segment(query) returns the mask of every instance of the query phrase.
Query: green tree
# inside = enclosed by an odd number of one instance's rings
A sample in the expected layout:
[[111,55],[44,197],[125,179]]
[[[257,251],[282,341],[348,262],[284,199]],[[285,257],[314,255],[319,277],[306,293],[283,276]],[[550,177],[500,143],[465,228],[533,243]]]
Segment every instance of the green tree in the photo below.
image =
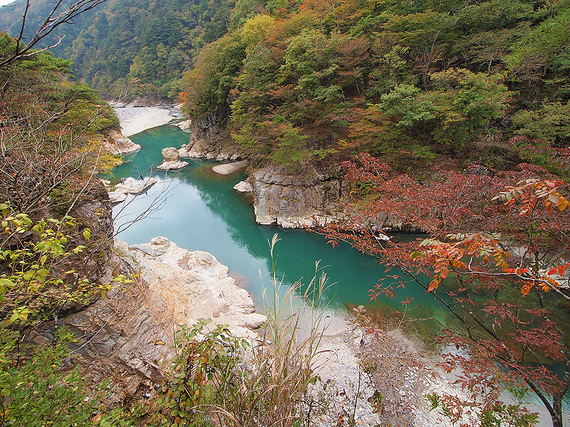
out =
[[448,144],[461,144],[473,139],[476,132],[480,130],[505,114],[512,94],[503,82],[503,76],[499,74],[474,73],[464,69],[448,69],[448,70],[431,75],[434,90],[424,96],[432,102],[438,113],[438,124],[433,134],[437,140]]
[[378,108],[387,115],[393,118],[396,127],[408,128],[412,128],[417,124],[421,122],[426,122],[435,118],[435,109],[433,105],[430,101],[420,99],[419,95],[422,91],[414,86],[406,84],[397,85],[391,92],[381,96],[381,101],[378,105]]
[[564,103],[560,102],[543,102],[541,106],[534,110],[519,110],[514,114],[512,119],[513,123],[517,128],[515,134],[527,136],[532,139],[540,139],[554,142],[559,146],[570,147],[570,106],[568,102]]
[[264,15],[257,15],[254,17],[247,20],[241,29],[240,34],[242,42],[245,44],[246,53],[250,52],[265,39],[270,28],[275,25],[275,19],[268,15],[262,14]]
[[245,47],[238,34],[231,34],[223,37],[203,49],[197,59],[195,68],[184,75],[183,81],[187,94],[187,100],[184,107],[186,112],[192,117],[199,117],[210,112],[222,110],[228,106],[228,96],[231,89],[235,87],[235,75],[241,67],[245,54]]

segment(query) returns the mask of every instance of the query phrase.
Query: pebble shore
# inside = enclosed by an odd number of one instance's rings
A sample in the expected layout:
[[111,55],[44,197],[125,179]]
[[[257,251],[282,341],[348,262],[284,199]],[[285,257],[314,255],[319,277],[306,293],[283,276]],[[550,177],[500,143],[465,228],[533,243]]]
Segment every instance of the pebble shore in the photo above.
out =
[[127,137],[137,134],[145,130],[164,125],[169,123],[176,118],[172,113],[172,109],[156,107],[127,107],[114,108],[115,113],[119,119],[121,126],[123,135]]

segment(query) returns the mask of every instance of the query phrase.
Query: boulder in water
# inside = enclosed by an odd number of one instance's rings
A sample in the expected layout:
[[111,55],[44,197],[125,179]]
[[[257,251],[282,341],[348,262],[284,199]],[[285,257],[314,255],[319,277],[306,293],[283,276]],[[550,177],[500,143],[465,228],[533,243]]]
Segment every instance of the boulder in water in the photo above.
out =
[[249,162],[248,160],[238,161],[240,162],[227,163],[223,164],[214,166],[212,169],[214,172],[223,175],[228,175],[243,169],[248,166]]
[[167,147],[162,150],[162,154],[164,161],[156,167],[157,169],[165,171],[170,170],[177,170],[182,169],[188,166],[188,162],[180,161],[180,157],[179,152],[176,148],[172,147]]

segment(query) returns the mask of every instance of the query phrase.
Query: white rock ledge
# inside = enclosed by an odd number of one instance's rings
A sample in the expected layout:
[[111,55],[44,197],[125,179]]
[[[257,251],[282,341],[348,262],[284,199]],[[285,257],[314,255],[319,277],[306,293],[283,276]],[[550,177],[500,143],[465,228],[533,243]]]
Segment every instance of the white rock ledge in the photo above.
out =
[[252,330],[260,327],[266,322],[266,316],[255,312],[253,299],[245,289],[239,287],[234,279],[228,275],[228,267],[218,262],[213,255],[202,251],[189,251],[179,247],[168,239],[163,237],[155,237],[147,244],[132,245],[127,251],[141,267],[141,276],[149,285],[147,296],[160,315],[167,316],[172,324],[194,324],[199,318],[207,318],[212,320],[214,324],[227,324],[234,335],[254,339],[256,335]]
[[254,311],[254,304],[249,292],[237,286],[234,279],[228,276],[228,268],[217,261],[211,254],[200,251],[191,252],[181,248],[163,237],[158,237],[145,244],[129,246],[124,242],[116,241],[114,247],[120,263],[115,267],[130,280],[115,283],[105,297],[62,320],[62,324],[68,325],[74,332],[78,339],[76,351],[84,357],[84,363],[92,372],[93,382],[109,378],[122,390],[127,382],[134,392],[145,378],[157,383],[161,381],[174,355],[174,335],[181,325],[193,325],[201,318],[213,320],[208,327],[218,324],[227,324],[234,335],[253,340],[259,337],[253,329],[263,326],[267,317]]
[[[145,191],[152,186],[158,181],[154,178],[149,177],[138,180],[130,177],[119,183],[115,185],[114,190],[109,192],[109,197],[112,203],[118,203],[122,202],[126,199],[128,194],[132,194],[134,195],[139,194]],[[108,186],[108,180],[103,182]]]
[[138,144],[133,143],[130,139],[126,137],[119,132],[115,130],[110,130],[104,142],[103,147],[105,150],[115,155],[122,156],[134,153],[140,150],[141,146]]
[[237,162],[229,163],[213,166],[212,169],[214,172],[223,175],[228,175],[236,172],[245,168],[249,165],[249,161],[247,160]]

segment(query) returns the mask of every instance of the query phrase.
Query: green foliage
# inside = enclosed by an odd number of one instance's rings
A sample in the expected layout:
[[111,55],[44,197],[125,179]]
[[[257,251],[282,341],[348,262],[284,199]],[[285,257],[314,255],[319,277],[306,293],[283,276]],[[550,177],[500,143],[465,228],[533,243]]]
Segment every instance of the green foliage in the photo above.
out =
[[493,119],[497,119],[504,113],[510,94],[503,82],[503,76],[499,74],[489,75],[482,73],[474,73],[464,69],[450,69],[443,72],[431,74],[433,83],[438,92],[452,98],[450,103],[456,107],[456,111],[466,119],[467,126],[470,131],[487,124]]
[[279,125],[280,133],[277,139],[277,149],[273,151],[272,158],[276,164],[284,166],[292,166],[294,167],[304,160],[310,152],[305,148],[304,143],[308,137],[299,133],[299,130],[288,124]]
[[[53,49],[55,54],[69,58],[73,61],[74,73],[108,97],[114,97],[143,95],[155,97],[168,94],[162,87],[167,83],[180,78],[183,72],[190,68],[192,59],[205,44],[215,41],[227,32],[229,17],[236,0],[226,0],[214,2],[207,0],[193,0],[189,2],[174,0],[155,2],[148,0],[128,0],[121,2],[107,2],[75,19],[74,25],[58,28],[45,42],[45,46],[54,45],[61,36],[66,35]],[[0,13],[0,28],[13,36],[18,34],[24,5],[17,4],[12,8],[5,8]],[[24,36],[30,39],[32,33],[42,22],[50,5],[49,1],[38,1],[29,9]]]
[[197,60],[195,69],[185,74],[183,82],[187,88],[187,99],[184,107],[186,112],[193,117],[199,117],[209,112],[222,110],[227,107],[227,99],[231,89],[235,86],[234,75],[240,68],[245,55],[245,48],[239,37],[235,34],[222,37],[202,50]]
[[69,355],[68,345],[74,338],[66,331],[60,330],[51,345],[33,346],[27,345],[21,349],[18,343],[20,338],[18,333],[7,327],[3,320],[0,324],[0,424],[4,426],[16,426],[37,427],[49,425],[56,426],[77,426],[91,424],[91,418],[97,409],[98,401],[85,393],[86,381],[78,369],[65,369],[65,360]]
[[552,67],[562,72],[567,71],[570,67],[570,46],[570,8],[562,2],[563,9],[559,10],[556,15],[547,19],[539,25],[528,32],[514,46],[513,52],[506,57],[506,61],[510,69],[520,73],[534,73],[543,67]]
[[303,98],[313,97],[317,100],[326,104],[341,101],[344,97],[341,86],[333,83],[339,68],[340,57],[337,53],[341,41],[340,37],[334,36],[328,37],[318,30],[304,30],[297,36],[288,39],[287,48],[284,53],[284,64],[281,68],[282,79],[283,83],[291,80],[296,81],[296,89],[301,93]]
[[[87,279],[77,276],[75,271],[63,271],[62,265],[69,265],[68,261],[84,251],[85,246],[74,244],[69,234],[75,226],[74,220],[68,216],[62,219],[47,218],[34,222],[28,215],[14,212],[9,203],[1,203],[0,208],[3,236],[0,248],[0,260],[2,267],[0,274],[0,322],[6,322],[20,328],[54,316],[62,309],[72,303],[84,303],[100,293],[108,290],[107,286],[91,284]],[[83,236],[86,242],[91,238],[90,229],[84,229]]]
[[[313,158],[326,158],[342,144],[363,151],[369,149],[395,162],[413,145],[430,147],[433,153],[450,151],[456,156],[470,157],[472,150],[465,149],[485,140],[508,140],[513,129],[505,128],[512,114],[519,134],[555,140],[566,145],[561,115],[556,113],[551,125],[546,118],[556,112],[546,106],[566,105],[570,88],[567,82],[568,44],[568,1],[544,2],[505,0],[488,0],[464,4],[458,0],[412,2],[404,3],[394,0],[354,2],[294,2],[247,0],[213,2],[204,0],[153,2],[149,0],[129,0],[118,3],[109,3],[79,19],[76,28],[69,29],[70,35],[57,48],[73,59],[79,76],[105,90],[107,96],[127,91],[144,96],[177,97],[180,92],[185,99],[185,111],[194,118],[213,112],[230,114],[230,131],[248,156],[261,160],[282,146],[283,130],[270,128],[275,116],[281,115],[307,139],[305,145],[315,152]],[[364,126],[359,114],[369,103],[379,105],[385,116],[376,131],[350,132]],[[77,101],[62,121],[72,123],[96,111],[97,101]],[[93,130],[103,129],[117,122],[107,116],[92,125]],[[30,14],[30,22],[36,22],[43,5]],[[557,128],[551,133],[538,131],[539,126]],[[0,12],[0,22],[14,22],[14,15],[5,19]]]
[[435,118],[435,109],[433,105],[430,101],[419,101],[418,96],[421,90],[411,85],[403,84],[397,86],[389,93],[382,95],[378,108],[383,112],[394,119],[396,127],[403,127],[412,128],[417,122],[428,121]]
[[513,123],[517,128],[514,133],[534,139],[540,139],[554,142],[561,146],[570,146],[570,107],[569,103],[555,102],[550,103],[544,102],[540,107],[534,110],[520,110],[515,113],[512,119]]
[[243,26],[240,33],[241,39],[246,47],[246,53],[249,53],[265,39],[267,34],[271,27],[275,25],[275,19],[268,15],[256,15],[256,16],[247,20]]
[[219,325],[209,332],[205,328],[211,320],[199,319],[197,323],[191,327],[182,325],[175,335],[175,345],[176,355],[167,381],[164,385],[160,416],[156,417],[160,423],[169,425],[173,423],[194,426],[215,425],[212,419],[212,413],[215,413],[217,408],[232,407],[235,403],[235,399],[240,393],[241,377],[246,372],[240,372],[238,367],[242,362],[242,351],[248,347],[245,340],[232,336],[226,325]]

